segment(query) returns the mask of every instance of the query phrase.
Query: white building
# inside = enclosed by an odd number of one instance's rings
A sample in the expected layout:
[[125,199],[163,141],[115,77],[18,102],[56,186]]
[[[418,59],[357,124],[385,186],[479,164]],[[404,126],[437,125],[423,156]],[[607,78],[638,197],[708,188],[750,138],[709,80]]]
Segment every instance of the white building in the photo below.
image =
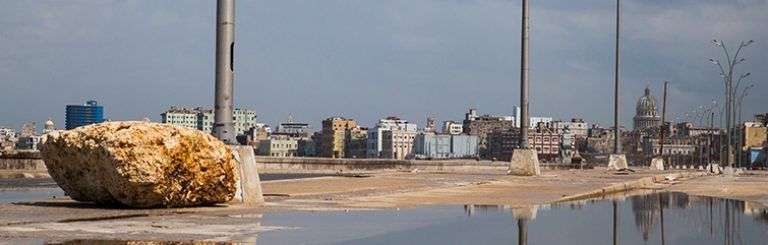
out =
[[442,133],[446,134],[455,135],[462,134],[463,132],[463,124],[459,122],[451,121],[445,121],[443,124]]
[[198,112],[194,109],[189,109],[180,107],[172,106],[165,112],[161,113],[161,122],[164,123],[182,126],[190,128],[197,129],[197,122]]
[[380,139],[382,143],[380,145],[382,150],[381,151],[380,157],[391,159],[410,159],[415,157],[414,145],[417,134],[417,130],[402,130],[396,129],[392,130],[382,131]]
[[[191,109],[181,107],[171,106],[171,108],[161,114],[161,122],[171,124],[183,126],[200,130],[211,134],[214,121],[214,114],[213,110],[199,107]],[[243,134],[251,128],[257,126],[255,111],[247,109],[235,108],[233,112],[233,125],[236,133],[239,135]]]
[[[383,152],[383,143],[382,141],[384,132],[391,131],[395,130],[404,131],[408,133],[413,133],[414,138],[418,129],[416,124],[410,123],[406,120],[401,119],[396,117],[389,117],[384,119],[380,119],[376,126],[368,131],[366,158],[376,158],[383,157],[382,150]],[[411,142],[412,145],[412,139]]]
[[551,127],[559,133],[563,133],[566,128],[569,129],[570,133],[574,136],[580,136],[585,137],[588,135],[589,125],[584,120],[580,119],[572,119],[569,121],[555,121],[551,123]]

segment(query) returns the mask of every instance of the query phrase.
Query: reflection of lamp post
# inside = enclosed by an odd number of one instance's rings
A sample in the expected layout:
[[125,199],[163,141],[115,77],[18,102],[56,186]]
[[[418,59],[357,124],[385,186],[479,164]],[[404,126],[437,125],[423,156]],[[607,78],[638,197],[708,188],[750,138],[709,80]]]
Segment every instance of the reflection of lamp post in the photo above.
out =
[[[752,40],[745,42],[741,42],[733,57],[730,56],[730,53],[724,41],[713,40],[713,44],[723,49],[727,63],[724,64],[718,60],[714,59],[710,59],[708,60],[720,68],[720,74],[723,79],[725,88],[726,132],[727,143],[726,152],[726,161],[731,168],[733,164],[731,156],[733,144],[732,133],[732,126],[734,118],[734,85],[733,87],[734,70],[737,65],[745,61],[745,59],[740,57],[741,50],[755,42]],[[742,75],[739,79],[739,81],[748,75],[749,73]]]
[[612,203],[613,207],[613,243],[614,245],[618,245],[618,235],[619,237],[618,228],[618,224],[619,220],[617,206],[617,201],[614,200]]
[[519,218],[518,221],[518,244],[521,245],[527,245],[527,220],[523,218]]

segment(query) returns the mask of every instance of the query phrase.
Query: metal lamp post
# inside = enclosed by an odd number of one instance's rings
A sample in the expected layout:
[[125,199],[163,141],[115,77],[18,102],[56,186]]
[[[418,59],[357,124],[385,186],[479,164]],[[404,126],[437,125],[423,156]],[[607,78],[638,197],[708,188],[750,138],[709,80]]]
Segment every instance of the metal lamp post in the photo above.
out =
[[614,141],[613,154],[620,154],[621,152],[620,138],[619,115],[619,96],[620,58],[620,5],[620,0],[616,0],[616,18],[615,47],[614,88]]
[[233,90],[234,68],[234,53],[235,11],[234,0],[217,0],[216,37],[215,92],[214,117],[213,135],[228,144],[236,144],[233,122]]
[[530,127],[529,110],[529,104],[528,100],[529,96],[529,84],[528,73],[529,69],[528,65],[529,35],[529,27],[528,0],[522,0],[522,13],[521,48],[521,62],[520,85],[521,92],[520,103],[521,107],[520,130],[520,140],[519,145],[521,149],[526,149],[530,148],[528,136],[528,128]]
[[[735,67],[746,60],[740,56],[742,49],[754,43],[754,41],[750,40],[746,42],[741,41],[734,55],[732,57],[724,41],[716,40],[712,40],[714,45],[722,48],[727,62],[724,64],[718,60],[713,58],[708,60],[719,67],[721,73],[720,74],[723,78],[725,89],[725,112],[726,116],[725,120],[726,138],[727,145],[725,148],[725,158],[729,167],[733,167],[732,155],[733,149],[733,133],[732,129],[734,122],[734,105],[735,101],[734,96],[734,88],[733,84]],[[749,75],[749,73],[742,75],[739,79],[739,81]]]
[[742,139],[744,136],[744,130],[741,129],[743,124],[742,117],[743,106],[742,105],[744,98],[749,95],[749,91],[754,87],[754,84],[750,84],[744,88],[741,92],[740,96],[738,98],[736,105],[738,109],[738,117],[739,127],[738,134],[739,142],[739,146],[737,163],[740,168],[742,165],[742,157],[743,153],[742,151],[744,146],[744,142]]

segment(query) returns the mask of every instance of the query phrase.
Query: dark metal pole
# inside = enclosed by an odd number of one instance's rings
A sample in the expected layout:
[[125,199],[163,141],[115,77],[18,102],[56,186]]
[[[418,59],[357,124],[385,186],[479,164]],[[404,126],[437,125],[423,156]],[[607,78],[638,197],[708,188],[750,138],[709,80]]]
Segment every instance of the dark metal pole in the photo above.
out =
[[236,144],[233,122],[233,90],[234,68],[234,43],[235,21],[235,9],[234,0],[217,0],[216,39],[215,90],[214,116],[213,135],[228,144]]
[[665,81],[664,84],[663,96],[662,113],[662,121],[660,133],[660,155],[663,159],[664,149],[664,143],[665,137],[666,123],[665,119],[666,119],[667,94],[668,85],[668,81]]
[[522,0],[522,5],[521,50],[521,67],[520,82],[521,96],[520,101],[521,107],[520,124],[520,140],[519,144],[521,149],[527,149],[530,147],[528,137],[528,128],[530,127],[529,110],[529,82],[528,73],[529,69],[528,62],[528,53],[529,47],[528,43],[529,39],[529,27],[528,4],[528,0]]
[[707,160],[707,165],[711,164],[714,157],[713,156],[714,153],[712,145],[714,141],[712,138],[713,138],[714,134],[713,129],[714,131],[714,118],[715,112],[711,112],[710,123],[710,128],[709,133],[708,144],[709,156]]
[[613,154],[621,154],[620,138],[619,117],[619,81],[620,73],[619,75],[620,59],[620,48],[619,44],[620,32],[620,0],[616,0],[616,26],[615,55],[615,59],[614,100],[614,143]]

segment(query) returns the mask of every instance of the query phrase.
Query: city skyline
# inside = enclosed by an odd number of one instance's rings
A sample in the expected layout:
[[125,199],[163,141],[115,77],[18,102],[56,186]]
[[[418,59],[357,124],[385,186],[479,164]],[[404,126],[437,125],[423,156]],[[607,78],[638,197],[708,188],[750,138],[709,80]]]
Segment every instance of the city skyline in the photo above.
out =
[[[261,1],[239,3],[237,48],[236,105],[256,110],[259,120],[273,125],[292,115],[298,121],[311,122],[316,129],[319,121],[332,115],[354,118],[364,125],[372,125],[381,117],[393,115],[421,124],[428,115],[442,120],[459,120],[468,107],[476,107],[484,114],[511,114],[518,99],[519,3],[502,1],[455,1],[331,2]],[[106,117],[115,120],[139,120],[147,116],[158,122],[160,113],[171,105],[207,106],[213,102],[213,39],[208,33],[214,29],[214,9],[208,1],[173,3],[126,1],[61,3],[41,2],[10,2],[0,16],[2,38],[0,72],[5,89],[0,92],[0,125],[18,126],[27,121],[42,121],[52,116],[57,125],[63,125],[64,106],[95,98],[105,106]],[[759,29],[766,20],[767,1],[674,1],[625,1],[624,6],[622,124],[629,127],[635,103],[649,83],[656,97],[660,97],[662,80],[671,80],[669,119],[715,99],[722,103],[722,80],[707,59],[721,54],[710,42],[714,37],[733,43],[753,39],[758,42],[745,51],[747,61],[739,71],[750,72],[757,87],[745,102],[745,118],[760,111],[768,96],[761,65],[767,63],[766,33]],[[575,116],[605,126],[610,125],[612,70],[612,1],[587,1],[576,4],[544,1],[532,4],[531,80],[532,114],[568,120]]]

